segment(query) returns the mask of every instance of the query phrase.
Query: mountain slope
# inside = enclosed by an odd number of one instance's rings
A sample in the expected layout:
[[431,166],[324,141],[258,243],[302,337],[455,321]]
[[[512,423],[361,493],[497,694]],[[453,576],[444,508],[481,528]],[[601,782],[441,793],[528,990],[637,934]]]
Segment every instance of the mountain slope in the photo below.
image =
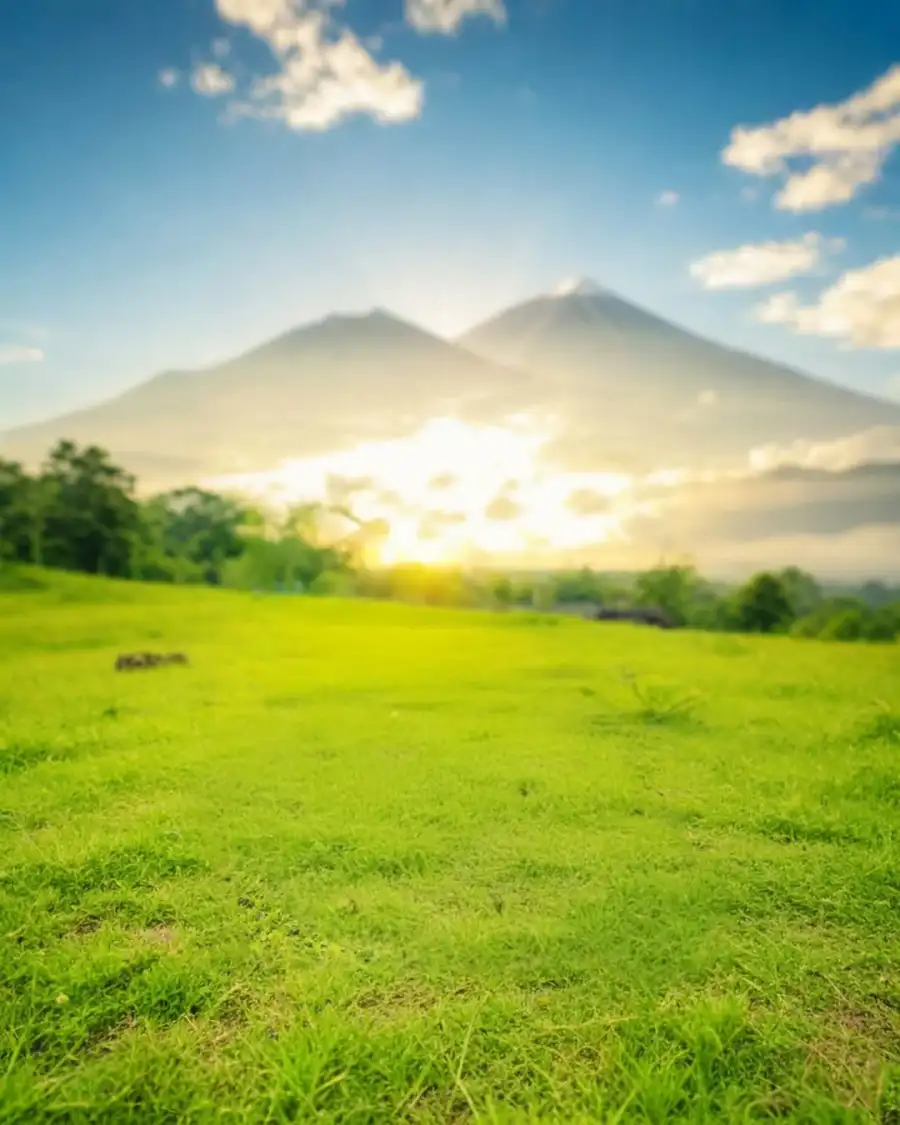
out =
[[472,420],[496,416],[519,405],[530,380],[378,310],[365,316],[332,316],[319,323],[297,329],[235,359],[205,370],[167,372],[99,406],[0,435],[0,455],[34,462],[60,436],[103,445],[147,483],[162,484],[213,474],[275,466],[281,459],[324,453],[342,445],[404,433],[437,414],[452,413]]
[[464,335],[458,342],[478,355],[540,376],[545,404],[559,409],[567,419],[566,437],[559,449],[572,461],[588,465],[602,447],[625,465],[687,464],[742,458],[750,448],[761,444],[827,440],[880,425],[900,425],[900,406],[870,398],[743,352],[733,350],[694,335],[589,282],[580,282],[502,312]]
[[750,448],[827,441],[879,426],[900,427],[900,407],[866,397],[697,337],[590,283],[580,283],[505,311],[452,344],[380,310],[363,316],[333,316],[293,331],[231,360],[204,370],[166,372],[100,406],[0,435],[0,455],[34,463],[61,437],[103,445],[149,488],[274,467],[287,458],[314,456],[357,444],[410,434],[435,416],[453,415],[472,422],[497,422],[510,414],[529,410],[555,419],[557,438],[545,448],[545,459],[568,469],[648,471],[745,463]]

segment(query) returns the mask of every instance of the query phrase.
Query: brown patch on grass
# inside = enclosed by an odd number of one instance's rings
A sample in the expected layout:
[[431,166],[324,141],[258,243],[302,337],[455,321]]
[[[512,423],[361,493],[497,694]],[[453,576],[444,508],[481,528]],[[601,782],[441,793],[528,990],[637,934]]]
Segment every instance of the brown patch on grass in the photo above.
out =
[[142,940],[150,944],[160,946],[169,946],[175,943],[177,939],[177,932],[169,926],[161,924],[144,929],[140,931],[140,936]]
[[876,1111],[881,1094],[885,1065],[900,1062],[900,1014],[878,1003],[866,1008],[844,1005],[830,1009],[823,1016],[822,1034],[807,1044],[807,1070],[822,1077],[847,1107],[860,1107],[872,1113]]
[[433,987],[411,982],[400,983],[393,987],[374,988],[366,990],[355,997],[351,1006],[370,1019],[388,1021],[432,1012],[447,1001],[454,1001],[474,993],[474,987],[464,983],[446,992],[437,991]]

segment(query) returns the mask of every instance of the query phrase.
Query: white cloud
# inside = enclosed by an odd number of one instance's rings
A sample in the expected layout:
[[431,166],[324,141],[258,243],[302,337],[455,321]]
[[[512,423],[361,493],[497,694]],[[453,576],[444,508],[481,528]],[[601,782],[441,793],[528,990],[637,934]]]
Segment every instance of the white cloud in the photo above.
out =
[[31,346],[10,344],[4,345],[0,343],[0,365],[8,365],[43,361],[45,357],[44,353],[41,349]]
[[418,31],[448,34],[455,32],[466,18],[476,16],[487,16],[499,24],[505,22],[506,14],[503,0],[405,0],[406,21]]
[[178,85],[181,76],[179,71],[174,68],[165,68],[158,73],[158,80],[160,85],[166,89],[171,89]]
[[755,318],[761,323],[778,324],[791,322],[798,307],[798,301],[795,293],[788,291],[783,291],[772,295],[754,309]]
[[844,248],[843,239],[826,240],[817,232],[809,232],[800,239],[792,241],[745,244],[733,250],[715,252],[692,263],[689,268],[691,275],[709,289],[761,286],[775,283],[797,275],[809,273],[820,264],[823,253],[834,253]]
[[310,7],[308,0],[215,0],[220,18],[233,25],[244,26],[268,45],[277,63],[276,72],[253,81],[246,96],[232,106],[232,112],[244,116],[282,120],[292,130],[326,130],[352,114],[367,114],[382,123],[402,122],[419,116],[422,103],[422,85],[398,62],[379,64],[349,29],[333,28],[326,11]]
[[305,4],[296,6],[291,0],[216,0],[216,8],[219,15],[224,21],[237,25],[247,25],[255,34],[262,35],[271,29],[280,25],[285,25],[297,18],[299,9],[305,8]]
[[785,447],[770,445],[753,449],[748,457],[752,472],[764,472],[787,466],[841,472],[865,464],[900,461],[900,427],[881,426],[829,441],[822,442],[796,441]]
[[[817,210],[852,199],[860,188],[877,180],[887,157],[900,140],[900,68],[900,64],[892,67],[869,87],[839,103],[818,105],[808,111],[798,111],[773,123],[756,127],[739,126],[732,131],[730,142],[721,155],[725,163],[762,178],[785,173],[788,179],[774,201],[779,209],[798,212]],[[811,165],[801,170],[790,162],[812,160]]]
[[216,63],[207,63],[196,66],[191,75],[191,86],[199,94],[209,97],[218,97],[232,92],[235,87],[235,78]]
[[[383,47],[379,36],[362,41],[334,15],[344,0],[214,0],[217,14],[228,25],[245,28],[269,47],[276,65],[272,73],[254,78],[229,106],[229,116],[279,120],[293,131],[322,131],[352,115],[364,114],[383,124],[404,122],[419,117],[423,102],[423,84],[398,61],[379,62],[372,54]],[[503,0],[405,0],[405,19],[416,31],[453,34],[468,17],[485,16],[500,24],[507,18]],[[191,78],[195,91],[206,96],[218,96],[235,91],[235,78],[216,63],[198,65]],[[232,52],[232,44],[224,37],[213,41],[213,57],[222,60]]]
[[656,205],[663,207],[674,207],[679,203],[680,199],[679,193],[673,190],[665,190],[658,195],[656,199]]
[[868,266],[845,272],[837,282],[823,292],[815,304],[807,306],[800,305],[795,294],[788,292],[776,294],[756,309],[756,316],[761,322],[787,324],[800,334],[821,335],[842,340],[849,346],[886,349],[900,348],[900,255],[878,260]]

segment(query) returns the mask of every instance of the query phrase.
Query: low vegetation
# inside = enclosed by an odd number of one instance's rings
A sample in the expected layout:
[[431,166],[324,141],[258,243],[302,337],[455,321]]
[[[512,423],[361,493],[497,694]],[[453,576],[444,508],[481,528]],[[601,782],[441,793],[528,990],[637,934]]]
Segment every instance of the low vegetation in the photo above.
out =
[[[900,779],[900,648],[799,644],[786,638],[646,630],[535,614],[483,614],[338,599],[260,597],[247,593],[123,582],[24,568],[0,599],[0,1122],[456,1122],[891,1122],[900,1119]],[[187,652],[190,664],[121,674],[113,666],[120,651]]]

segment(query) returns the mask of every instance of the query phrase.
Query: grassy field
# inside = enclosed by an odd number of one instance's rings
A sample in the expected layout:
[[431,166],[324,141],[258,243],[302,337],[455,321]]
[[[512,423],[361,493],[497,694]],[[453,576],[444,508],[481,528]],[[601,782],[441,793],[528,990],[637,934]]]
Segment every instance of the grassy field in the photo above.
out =
[[[0,595],[0,1122],[554,1121],[900,1122],[900,649],[654,631],[551,619],[121,585],[73,577],[37,578],[35,586]],[[117,652],[144,648],[187,650],[192,666],[126,674],[112,671]]]

